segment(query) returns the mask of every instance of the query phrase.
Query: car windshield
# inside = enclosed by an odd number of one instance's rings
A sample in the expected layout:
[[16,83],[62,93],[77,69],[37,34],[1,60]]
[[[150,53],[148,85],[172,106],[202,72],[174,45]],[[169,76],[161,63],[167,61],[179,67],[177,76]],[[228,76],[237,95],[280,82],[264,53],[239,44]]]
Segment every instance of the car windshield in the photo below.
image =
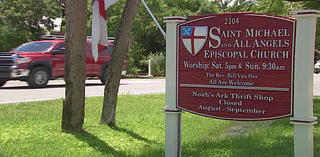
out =
[[22,44],[22,45],[13,50],[13,52],[47,52],[50,47],[55,43],[53,42],[30,42],[28,43]]

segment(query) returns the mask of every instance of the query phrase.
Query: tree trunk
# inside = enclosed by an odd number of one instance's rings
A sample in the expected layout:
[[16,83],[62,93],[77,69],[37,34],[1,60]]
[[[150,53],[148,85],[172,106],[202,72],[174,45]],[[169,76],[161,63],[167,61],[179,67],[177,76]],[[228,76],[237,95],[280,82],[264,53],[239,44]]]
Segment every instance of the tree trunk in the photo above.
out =
[[65,93],[65,98],[63,102],[62,127],[62,131],[70,132],[71,131],[81,131],[84,122],[85,96],[85,80],[86,58],[86,43],[87,21],[87,0],[66,0],[66,37],[65,41],[66,45],[65,64],[65,80],[66,84]]
[[100,121],[100,124],[106,124],[110,126],[114,126],[116,121],[116,115],[117,97],[123,63],[127,51],[129,47],[129,43],[130,35],[133,24],[135,18],[141,2],[141,0],[127,0],[124,9],[119,25],[112,52],[112,55],[109,64],[107,76],[107,80],[105,85],[104,98],[102,114]]

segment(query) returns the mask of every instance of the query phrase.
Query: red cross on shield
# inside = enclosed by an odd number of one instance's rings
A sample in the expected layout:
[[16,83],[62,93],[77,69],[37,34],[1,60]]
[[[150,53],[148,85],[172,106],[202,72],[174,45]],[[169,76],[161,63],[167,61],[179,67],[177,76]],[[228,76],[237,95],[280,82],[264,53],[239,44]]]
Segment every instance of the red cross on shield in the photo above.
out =
[[181,34],[182,40],[184,45],[191,55],[195,56],[201,49],[205,43],[205,42],[207,38],[208,27],[206,26],[183,26],[185,27],[181,27]]

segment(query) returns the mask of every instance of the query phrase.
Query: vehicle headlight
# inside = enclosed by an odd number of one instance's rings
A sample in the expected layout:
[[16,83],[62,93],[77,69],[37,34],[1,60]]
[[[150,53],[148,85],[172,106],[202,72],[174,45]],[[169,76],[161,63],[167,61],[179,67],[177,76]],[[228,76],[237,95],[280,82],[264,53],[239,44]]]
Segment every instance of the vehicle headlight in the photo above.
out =
[[22,58],[17,58],[15,61],[16,66],[17,65],[29,62],[31,61],[31,59],[26,57],[20,57]]

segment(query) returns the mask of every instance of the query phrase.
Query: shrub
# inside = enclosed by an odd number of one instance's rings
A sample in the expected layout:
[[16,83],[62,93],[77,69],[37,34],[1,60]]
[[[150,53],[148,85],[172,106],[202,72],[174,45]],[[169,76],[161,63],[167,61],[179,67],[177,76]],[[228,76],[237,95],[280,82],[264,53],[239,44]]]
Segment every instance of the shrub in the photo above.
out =
[[161,53],[153,54],[148,57],[151,58],[152,58],[151,63],[151,75],[156,76],[165,76],[166,60],[164,55],[161,51]]

